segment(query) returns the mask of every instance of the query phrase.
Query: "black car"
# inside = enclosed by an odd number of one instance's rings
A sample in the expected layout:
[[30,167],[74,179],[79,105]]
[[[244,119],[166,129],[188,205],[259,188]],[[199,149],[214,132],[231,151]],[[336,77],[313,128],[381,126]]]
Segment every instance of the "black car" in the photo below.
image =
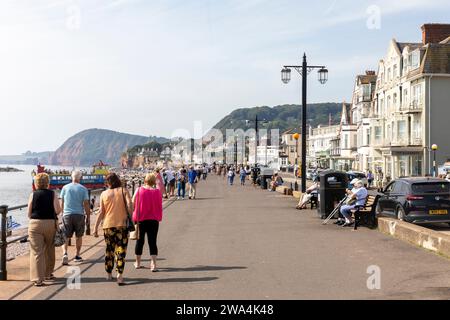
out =
[[378,215],[394,217],[398,219],[417,224],[436,222],[441,222],[450,223],[450,182],[442,179],[418,177],[416,178],[402,178],[394,180],[384,189],[383,193],[378,202],[376,211]]

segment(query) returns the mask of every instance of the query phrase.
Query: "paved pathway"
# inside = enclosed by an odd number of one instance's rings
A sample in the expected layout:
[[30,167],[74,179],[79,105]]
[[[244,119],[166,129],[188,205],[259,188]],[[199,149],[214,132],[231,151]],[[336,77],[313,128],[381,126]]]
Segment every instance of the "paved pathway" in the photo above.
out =
[[[90,241],[98,245],[87,247],[84,256],[86,261],[79,265],[82,271],[81,290],[68,290],[64,278],[47,288],[31,288],[16,296],[17,299],[250,299],[364,299],[397,298],[401,299],[428,298],[450,299],[450,261],[434,254],[374,231],[362,227],[356,231],[331,225],[323,226],[315,211],[298,211],[293,209],[296,199],[250,186],[227,186],[224,179],[209,175],[207,182],[201,182],[198,187],[198,199],[194,201],[177,201],[168,204],[160,227],[159,242],[159,273],[151,273],[149,269],[135,270],[132,266],[134,245],[131,241],[125,276],[128,285],[121,287],[104,279],[103,254],[104,246],[101,238]],[[381,290],[371,290],[367,289],[367,268],[374,265],[381,269]],[[57,275],[64,276],[66,266],[58,270]],[[144,263],[149,264],[147,255]]]

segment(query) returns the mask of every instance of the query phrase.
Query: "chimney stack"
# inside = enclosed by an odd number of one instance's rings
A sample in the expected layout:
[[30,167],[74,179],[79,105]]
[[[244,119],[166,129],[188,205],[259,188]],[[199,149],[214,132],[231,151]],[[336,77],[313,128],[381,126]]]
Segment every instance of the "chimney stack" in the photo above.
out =
[[422,31],[422,41],[424,45],[428,44],[429,43],[438,43],[444,40],[449,37],[450,37],[450,24],[441,24],[434,23],[430,24],[425,24],[421,27]]
[[367,70],[366,73],[366,75],[376,75],[376,72],[371,70]]

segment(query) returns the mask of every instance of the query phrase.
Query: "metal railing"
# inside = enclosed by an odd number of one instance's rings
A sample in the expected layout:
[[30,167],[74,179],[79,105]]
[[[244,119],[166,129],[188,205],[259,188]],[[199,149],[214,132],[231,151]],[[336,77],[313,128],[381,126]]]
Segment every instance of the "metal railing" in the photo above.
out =
[[27,205],[21,205],[13,207],[9,207],[5,205],[0,206],[1,222],[1,226],[0,249],[0,281],[7,280],[7,272],[6,268],[7,254],[7,245],[11,243],[24,240],[28,238],[28,235],[16,237],[11,240],[7,240],[8,233],[7,220],[7,213],[16,210],[21,210],[27,207]]
[[[28,204],[11,207],[5,205],[1,205],[0,208],[1,221],[0,223],[1,227],[0,244],[0,281],[7,281],[7,270],[6,266],[7,258],[7,248],[8,244],[13,243],[19,241],[27,240],[29,235],[26,235],[15,237],[9,240],[7,239],[8,237],[7,216],[9,212],[17,210],[21,210],[27,208]],[[102,188],[101,189],[89,190],[89,200],[91,200],[91,192],[102,191],[106,189]],[[86,235],[90,235],[90,226],[87,226],[86,231]]]

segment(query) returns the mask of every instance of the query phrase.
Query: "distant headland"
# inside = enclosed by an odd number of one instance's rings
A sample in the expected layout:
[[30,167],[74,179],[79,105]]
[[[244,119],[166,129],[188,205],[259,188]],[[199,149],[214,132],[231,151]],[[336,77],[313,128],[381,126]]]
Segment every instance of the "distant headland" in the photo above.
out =
[[0,172],[23,172],[23,170],[17,169],[18,168],[8,167],[4,168],[0,167]]

